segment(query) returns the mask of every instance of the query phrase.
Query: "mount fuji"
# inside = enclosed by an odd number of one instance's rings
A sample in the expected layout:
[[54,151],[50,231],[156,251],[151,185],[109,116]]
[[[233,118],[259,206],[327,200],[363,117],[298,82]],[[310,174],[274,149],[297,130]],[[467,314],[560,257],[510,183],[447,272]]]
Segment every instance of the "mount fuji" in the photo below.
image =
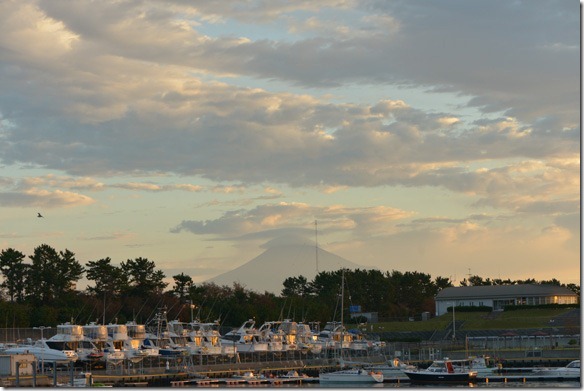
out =
[[217,276],[207,281],[220,285],[232,286],[235,281],[247,289],[262,293],[266,291],[279,295],[283,288],[285,278],[303,276],[309,281],[313,280],[317,272],[328,271],[335,271],[343,268],[354,269],[364,267],[320,248],[311,241],[287,238],[278,238],[266,243],[263,247],[267,248],[263,253],[235,269]]

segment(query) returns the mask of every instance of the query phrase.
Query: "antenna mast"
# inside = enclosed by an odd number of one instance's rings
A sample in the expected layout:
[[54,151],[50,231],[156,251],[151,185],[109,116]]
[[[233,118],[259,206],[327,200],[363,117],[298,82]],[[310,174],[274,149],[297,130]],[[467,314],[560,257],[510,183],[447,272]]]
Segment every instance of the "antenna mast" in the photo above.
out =
[[317,274],[319,273],[318,258],[318,243],[317,224],[317,220],[315,220],[315,250],[316,266],[316,270]]

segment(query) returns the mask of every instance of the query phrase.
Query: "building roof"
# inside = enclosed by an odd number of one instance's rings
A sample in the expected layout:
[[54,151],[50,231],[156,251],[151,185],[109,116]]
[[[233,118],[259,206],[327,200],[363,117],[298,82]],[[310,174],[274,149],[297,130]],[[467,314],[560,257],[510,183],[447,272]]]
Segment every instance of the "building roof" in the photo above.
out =
[[564,287],[553,285],[520,284],[518,285],[498,285],[478,286],[456,287],[449,287],[442,290],[436,295],[436,300],[459,299],[484,298],[486,297],[491,298],[517,296],[577,296],[574,292]]

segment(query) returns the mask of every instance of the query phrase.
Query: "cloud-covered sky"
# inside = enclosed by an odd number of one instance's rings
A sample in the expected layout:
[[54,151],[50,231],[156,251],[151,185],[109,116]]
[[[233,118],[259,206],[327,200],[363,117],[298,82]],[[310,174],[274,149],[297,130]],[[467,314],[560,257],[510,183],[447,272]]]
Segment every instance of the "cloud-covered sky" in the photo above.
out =
[[361,0],[278,1],[242,0],[236,1],[130,0],[124,1],[12,0],[0,2],[0,248],[13,247],[29,255],[43,242],[59,250],[70,249],[82,263],[110,256],[115,263],[138,257],[150,258],[168,277],[183,272],[200,282],[241,265],[263,251],[262,244],[288,233],[314,239],[317,220],[319,246],[356,263],[381,270],[419,271],[460,281],[469,274],[492,278],[549,279],[580,283],[580,3],[575,0],[434,0],[383,1]]

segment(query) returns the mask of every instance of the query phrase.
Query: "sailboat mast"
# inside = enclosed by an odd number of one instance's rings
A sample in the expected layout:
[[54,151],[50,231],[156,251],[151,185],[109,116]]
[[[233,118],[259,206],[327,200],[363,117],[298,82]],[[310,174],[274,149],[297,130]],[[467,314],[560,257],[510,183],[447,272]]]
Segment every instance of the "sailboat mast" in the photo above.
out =
[[104,289],[103,304],[103,323],[101,324],[105,325],[106,307],[106,293]]
[[[344,269],[342,269],[342,275],[341,294],[341,327],[344,323],[344,318],[343,320],[344,310]],[[341,331],[342,333],[342,328]]]
[[344,267],[342,270],[342,274],[341,295],[341,339],[340,343],[341,355],[342,353],[343,344],[344,336]]

